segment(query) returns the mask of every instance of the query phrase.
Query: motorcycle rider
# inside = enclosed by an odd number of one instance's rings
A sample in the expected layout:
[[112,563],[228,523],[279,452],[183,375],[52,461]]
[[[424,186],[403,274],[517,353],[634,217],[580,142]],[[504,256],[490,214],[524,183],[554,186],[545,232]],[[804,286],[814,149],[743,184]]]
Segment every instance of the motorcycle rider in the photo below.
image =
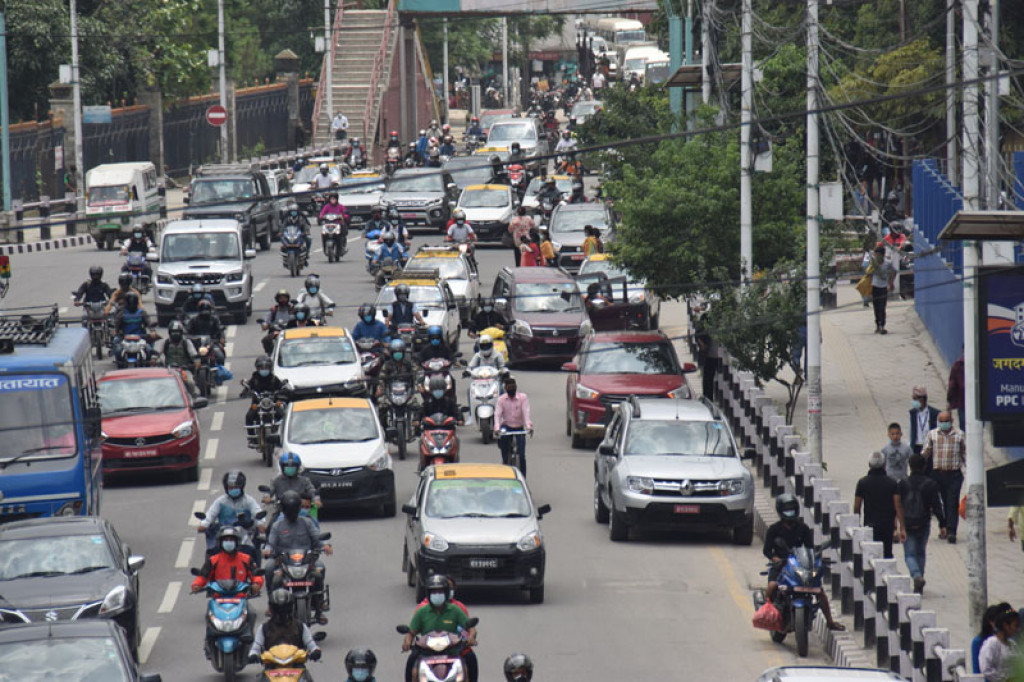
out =
[[[410,652],[415,636],[425,632],[442,631],[454,633],[467,631],[466,645],[471,647],[476,645],[476,628],[469,628],[467,613],[452,603],[452,595],[447,576],[435,574],[427,578],[426,585],[428,604],[417,608],[409,624],[409,632],[403,637],[402,652]],[[420,656],[414,652],[409,658],[406,668],[406,682],[412,682]],[[474,673],[476,668],[475,661],[471,671],[469,658],[476,655],[471,651],[463,655],[470,682],[477,682]]]
[[199,303],[198,314],[189,321],[186,329],[190,337],[195,338],[203,336],[210,337],[216,364],[223,365],[225,361],[224,347],[226,342],[224,329],[219,319],[214,313],[214,306],[210,301],[204,300]]
[[274,296],[275,303],[270,309],[266,318],[262,324],[262,329],[268,333],[261,339],[265,354],[270,355],[273,351],[275,340],[278,333],[278,326],[283,328],[292,320],[293,308],[290,293],[285,289],[281,289]]
[[[456,399],[448,393],[445,379],[439,376],[434,376],[429,380],[428,390],[424,393],[421,413],[423,417],[429,416],[439,413],[455,420],[458,425],[464,424],[464,420],[458,406]],[[412,426],[419,428],[419,421],[414,421]]]
[[320,660],[322,654],[307,624],[299,622],[295,617],[295,597],[288,589],[279,588],[271,592],[268,600],[270,614],[270,618],[256,628],[253,642],[248,655],[248,661],[254,664],[259,663],[262,653],[278,645],[287,644],[303,649],[307,652],[307,659],[314,661]]
[[270,504],[275,500],[280,501],[286,492],[293,491],[300,495],[308,493],[313,501],[313,505],[320,509],[322,502],[309,478],[299,474],[302,465],[300,456],[292,452],[283,452],[279,459],[279,466],[281,473],[270,482],[271,493],[264,495],[263,504]]
[[191,584],[192,594],[207,589],[208,583],[229,580],[251,583],[252,597],[258,596],[265,581],[256,568],[252,555],[244,551],[241,534],[237,528],[229,525],[221,528],[217,537],[217,547],[219,551],[208,556],[200,569],[200,573]]
[[202,284],[197,283],[192,286],[189,295],[184,302],[180,311],[180,317],[187,318],[196,315],[199,311],[199,302],[206,300],[213,304],[215,299],[207,292]]
[[299,209],[297,204],[293,203],[289,205],[285,218],[286,225],[296,225],[301,231],[306,248],[306,260],[308,263],[308,256],[311,246],[312,237],[311,236],[311,227],[305,215]]
[[154,349],[156,363],[171,368],[176,368],[182,370],[181,375],[190,393],[194,397],[199,395],[198,390],[194,382],[193,373],[199,368],[199,355],[192,341],[185,336],[185,326],[179,320],[172,320],[168,327],[168,337],[158,343]]
[[475,368],[483,366],[489,366],[493,367],[503,374],[507,373],[507,364],[503,354],[496,351],[494,347],[494,342],[491,336],[487,334],[481,334],[478,340],[478,350],[471,359],[467,367],[467,373]]
[[114,289],[105,309],[105,314],[110,315],[112,310],[123,309],[124,305],[124,299],[128,293],[135,293],[141,300],[141,294],[137,289],[132,286],[133,279],[130,273],[123,271],[118,274],[118,287]]
[[526,157],[522,151],[520,143],[516,141],[511,144],[510,149],[510,153],[508,161],[509,165],[519,164],[522,165]]
[[407,227],[399,212],[398,207],[393,203],[389,202],[387,209],[387,219],[388,225],[382,229],[381,237],[390,230],[395,233],[397,242],[405,249],[409,249],[411,237]]
[[397,130],[392,130],[389,134],[389,138],[387,144],[387,148],[401,148],[402,144],[399,138]]
[[293,318],[286,324],[286,329],[301,328],[306,327],[319,326],[316,321],[312,316],[310,307],[304,303],[299,303],[294,306],[294,313]]
[[446,241],[458,244],[467,244],[469,247],[469,256],[473,258],[473,243],[478,239],[470,223],[467,222],[465,211],[459,207],[453,213],[447,228]]
[[496,327],[504,330],[504,318],[501,313],[495,311],[493,298],[481,298],[479,304],[479,309],[470,322],[469,327],[469,335],[473,337],[489,327]]
[[[225,473],[222,478],[222,483],[225,493],[217,497],[206,511],[205,518],[201,520],[197,529],[197,533],[206,533],[213,525],[215,530],[219,528],[234,527],[239,531],[239,547],[252,555],[254,566],[258,565],[252,534],[252,530],[255,526],[260,531],[266,531],[266,524],[255,519],[261,510],[259,503],[251,496],[245,493],[246,477],[243,471],[233,469]],[[213,554],[216,548],[208,541],[207,555]]]
[[439,150],[440,155],[448,157],[453,157],[456,153],[456,149],[453,136],[449,134],[444,134]]
[[407,261],[407,256],[406,252],[401,245],[396,243],[396,236],[394,232],[388,231],[382,235],[382,243],[377,249],[372,260],[373,265],[379,266],[385,258],[391,258],[394,263],[404,267]]
[[499,184],[509,184],[509,177],[507,168],[498,155],[493,155],[488,159],[492,170],[493,182]]
[[312,273],[306,277],[304,284],[304,289],[300,291],[296,299],[298,305],[308,305],[312,302],[311,309],[318,308],[318,317],[323,325],[325,321],[326,317],[332,313],[335,306],[334,301],[324,294],[321,288],[319,275]]
[[543,203],[546,198],[553,206],[558,204],[561,200],[562,196],[562,192],[558,189],[556,181],[554,177],[548,176],[541,188],[537,191],[536,195],[539,203]]
[[561,154],[570,152],[576,150],[577,142],[573,137],[571,131],[565,130],[561,133],[561,137],[556,145],[554,152],[557,154]]
[[500,396],[495,406],[494,423],[494,435],[499,444],[503,463],[508,464],[510,456],[511,440],[515,437],[519,455],[520,470],[526,475],[526,435],[501,436],[501,430],[526,431],[532,434],[533,426],[529,400],[527,394],[518,392],[516,379],[509,374],[504,380],[505,395]]
[[[328,196],[328,200],[321,209],[318,219],[321,225],[327,222],[340,221],[343,227],[342,234],[343,239],[347,237],[347,227],[350,221],[350,217],[345,208],[340,202],[339,195],[337,192],[330,192]],[[322,247],[325,247],[326,239],[322,232]]]
[[318,190],[326,190],[338,185],[336,178],[331,175],[329,165],[326,163],[321,163],[319,167],[319,171],[317,175],[315,175],[311,183],[314,188]]
[[[277,519],[270,528],[263,554],[269,558],[265,565],[267,584],[273,587],[279,583],[274,578],[277,567],[276,555],[293,550],[312,550],[325,553],[329,556],[333,554],[332,545],[323,543],[315,522],[311,517],[301,515],[301,496],[294,490],[287,490],[280,498],[280,507],[284,518]],[[328,621],[323,614],[326,605],[321,596],[315,596],[311,605],[317,621],[323,626]],[[314,580],[317,584],[316,591],[322,593],[325,575],[325,567],[319,559],[315,563]]]
[[[272,371],[273,364],[271,358],[265,354],[256,359],[254,372],[246,383],[243,397],[249,395],[269,393],[275,396],[285,390],[285,385]],[[258,442],[255,426],[258,420],[258,406],[254,400],[245,416],[245,423],[249,446],[253,446]],[[283,417],[283,409],[278,406],[275,399],[275,419],[279,422]]]
[[431,119],[430,125],[426,131],[427,137],[434,138],[440,140],[444,133],[436,119]]
[[398,327],[416,324],[424,325],[425,321],[415,304],[409,301],[410,291],[409,285],[403,282],[395,286],[395,300],[392,304],[391,311],[386,310],[382,311],[393,335]]
[[[103,277],[104,271],[102,266],[94,265],[89,268],[89,279],[83,282],[74,294],[74,306],[81,306],[85,303],[95,303],[108,302],[114,293],[110,286],[103,282]],[[83,324],[87,323],[88,316],[86,312],[83,316]]]
[[376,319],[376,311],[375,306],[369,303],[365,303],[360,306],[358,312],[359,322],[353,327],[352,336],[355,341],[365,338],[371,338],[383,343],[387,341],[388,337],[388,330],[386,325],[381,321]]
[[[125,257],[131,253],[141,253],[144,258],[150,250],[155,249],[155,245],[148,237],[143,227],[139,224],[134,224],[131,236],[123,242],[120,255]],[[143,276],[151,281],[152,270],[147,260],[143,263]],[[122,271],[128,271],[127,263],[122,267]]]
[[[789,493],[783,493],[776,498],[775,507],[780,519],[767,529],[762,553],[771,563],[768,573],[768,582],[765,594],[767,602],[772,603],[778,588],[778,579],[784,567],[789,552],[798,547],[814,547],[813,531],[800,517],[800,504],[796,497]],[[821,610],[826,619],[828,628],[834,631],[844,631],[845,627],[833,619],[825,589],[819,592]]]
[[365,169],[367,164],[365,151],[362,147],[358,137],[351,138],[350,145],[346,151],[343,158],[346,163],[353,169]]
[[526,654],[520,653],[513,653],[506,658],[503,666],[503,670],[506,682],[531,682],[534,668],[532,660]]
[[361,648],[351,650],[346,654],[345,661],[345,665],[348,676],[345,682],[376,682],[374,675],[375,668],[377,660],[373,651],[369,649]]
[[127,335],[137,335],[147,339],[147,347],[150,357],[152,353],[152,342],[155,338],[155,334],[151,330],[153,325],[147,312],[141,307],[138,294],[130,291],[124,298],[124,305],[118,312],[113,326],[115,335],[112,344],[112,349],[118,365],[122,365],[123,338]]
[[440,325],[430,325],[427,330],[427,341],[419,351],[419,360],[422,362],[436,358],[441,358],[453,363],[455,359],[452,349],[445,342],[443,330]]
[[[387,397],[385,388],[389,382],[396,380],[406,380],[413,386],[417,381],[417,369],[409,356],[404,340],[395,337],[389,343],[387,356],[380,370],[376,395],[382,416],[386,418],[387,412],[384,408],[387,404]],[[409,407],[410,413],[415,413],[415,396],[410,401]]]
[[425,129],[419,129],[419,136],[414,146],[415,152],[419,160],[419,165],[421,165],[427,161],[427,152],[429,140]]
[[589,203],[585,195],[583,180],[575,176],[572,181],[570,198],[566,202],[570,204]]
[[440,168],[442,164],[441,165],[440,151],[438,146],[431,146],[428,150],[427,154],[428,154],[427,166],[433,168]]
[[471,121],[466,133],[467,137],[474,136],[481,138],[485,137],[485,133],[481,125],[480,120],[477,116],[472,116]]
[[384,207],[380,205],[375,205],[371,210],[371,217],[364,225],[363,231],[364,239],[370,232],[377,231],[382,234],[384,230],[390,228],[390,224],[384,216]]

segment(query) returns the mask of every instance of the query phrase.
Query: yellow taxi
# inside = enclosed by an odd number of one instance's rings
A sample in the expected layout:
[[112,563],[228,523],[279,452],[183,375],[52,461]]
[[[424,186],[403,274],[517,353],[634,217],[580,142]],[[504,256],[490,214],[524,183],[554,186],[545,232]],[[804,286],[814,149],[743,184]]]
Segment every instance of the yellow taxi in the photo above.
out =
[[416,253],[407,266],[409,270],[436,270],[440,279],[448,284],[457,301],[463,323],[467,323],[474,312],[473,308],[479,296],[479,276],[475,260],[469,258],[453,246],[422,246]]
[[341,326],[306,326],[306,327],[286,329],[279,336],[273,353],[274,373],[278,378],[289,383],[294,397],[361,395],[366,391],[365,379],[359,356],[348,332]]
[[445,341],[449,348],[457,348],[461,329],[461,324],[458,301],[448,282],[440,277],[437,269],[424,270],[408,268],[381,288],[375,303],[378,318],[387,324],[393,305],[396,300],[395,289],[400,284],[408,285],[410,291],[409,301],[413,303],[414,311],[420,313],[427,327],[437,325],[441,327]]

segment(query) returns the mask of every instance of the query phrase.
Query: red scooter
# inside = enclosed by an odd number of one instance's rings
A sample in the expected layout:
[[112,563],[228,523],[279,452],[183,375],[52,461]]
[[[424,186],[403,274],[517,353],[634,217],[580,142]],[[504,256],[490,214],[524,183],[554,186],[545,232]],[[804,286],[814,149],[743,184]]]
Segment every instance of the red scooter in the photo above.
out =
[[420,454],[419,471],[430,465],[452,464],[459,462],[459,443],[456,431],[456,419],[440,412],[424,417],[421,424]]

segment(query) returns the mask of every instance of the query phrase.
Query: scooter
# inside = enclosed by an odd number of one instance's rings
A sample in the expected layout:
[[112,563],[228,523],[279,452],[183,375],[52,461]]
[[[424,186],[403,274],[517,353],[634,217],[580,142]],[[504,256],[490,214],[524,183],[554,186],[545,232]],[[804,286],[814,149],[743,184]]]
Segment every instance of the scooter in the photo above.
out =
[[[283,407],[284,402],[282,396],[267,392],[251,392],[252,406],[257,411],[257,421],[253,424],[246,427],[248,447],[259,451],[263,462],[268,467],[273,466],[275,446],[280,445],[280,429],[282,421]],[[242,385],[249,390],[248,382],[243,380]]]
[[452,362],[443,358],[432,358],[423,362],[421,366],[424,372],[421,386],[423,391],[429,391],[429,387],[431,382],[434,378],[439,377],[445,381],[446,389],[446,394],[450,397],[454,397],[455,386],[451,373]]
[[395,378],[385,384],[385,393],[388,402],[386,435],[388,442],[395,444],[398,450],[399,460],[405,460],[407,451],[407,444],[410,438],[411,430],[411,416],[408,411],[414,395],[411,378]]
[[500,387],[499,370],[493,366],[483,365],[463,374],[471,378],[468,390],[468,403],[470,413],[477,423],[484,444],[489,444],[493,438],[494,415]]
[[[277,558],[278,568],[273,577],[273,590],[282,587],[292,592],[295,598],[296,617],[301,622],[311,626],[315,621],[314,614],[314,603],[318,602],[322,610],[329,605],[329,588],[325,582],[321,585],[317,585],[316,566],[319,552],[312,549],[305,550],[297,549],[280,553]],[[320,541],[330,540],[330,532],[320,533]]]
[[[478,336],[487,335],[491,338],[494,344],[494,351],[500,353],[508,362],[508,352],[507,345],[505,341],[505,332],[501,327],[491,326],[479,331]],[[473,351],[480,350],[477,346]]]
[[[778,580],[778,588],[773,602],[782,617],[782,629],[770,633],[772,640],[780,644],[790,632],[795,633],[798,655],[805,658],[808,654],[809,636],[823,594],[822,585],[824,570],[830,561],[821,557],[821,552],[828,547],[827,543],[816,548],[800,547],[791,550],[778,538],[779,548],[786,550],[788,554]],[[753,596],[755,610],[760,609],[766,601],[765,590],[756,590]],[[767,570],[761,575],[768,575]]]
[[401,270],[401,264],[395,262],[393,258],[386,256],[380,260],[375,273],[375,288],[378,291],[394,278]]
[[308,263],[308,249],[302,229],[294,223],[287,223],[284,228],[281,235],[281,244],[282,262],[292,277],[298,277],[303,269]]
[[453,464],[459,462],[459,443],[456,431],[456,419],[440,412],[424,417],[421,423],[420,454],[419,471],[429,465]]
[[332,220],[321,225],[322,246],[325,254],[331,263],[340,261],[347,251],[347,237],[348,231],[344,221]]
[[[289,644],[279,644],[263,652],[259,657],[264,669],[260,679],[265,682],[313,682],[313,678],[304,665],[308,662],[306,650]],[[315,632],[312,637],[318,642],[323,641],[326,637],[326,632]]]
[[[217,672],[221,672],[227,682],[232,682],[247,663],[247,645],[253,641],[253,615],[249,611],[247,604],[251,587],[248,582],[232,580],[210,582],[205,590],[209,597],[206,616],[205,654]],[[200,575],[200,569],[192,568],[191,573],[196,576]]]
[[385,175],[390,177],[402,164],[402,153],[400,147],[389,147],[387,153],[384,166]]
[[[412,650],[419,658],[416,668],[414,679],[426,681],[449,682],[464,682],[468,677],[462,654],[465,649],[469,629],[474,627],[479,623],[479,618],[470,618],[467,622],[467,628],[458,632],[434,631],[417,634],[413,641]],[[396,629],[399,634],[407,634],[411,631],[407,625],[399,625]]]

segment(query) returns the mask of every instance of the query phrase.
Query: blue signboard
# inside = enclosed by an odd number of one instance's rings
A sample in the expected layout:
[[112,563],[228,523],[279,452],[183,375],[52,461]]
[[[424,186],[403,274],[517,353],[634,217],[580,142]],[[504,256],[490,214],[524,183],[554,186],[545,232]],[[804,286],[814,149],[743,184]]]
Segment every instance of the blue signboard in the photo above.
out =
[[979,334],[980,338],[979,371],[981,394],[979,404],[981,418],[986,421],[1024,418],[1024,267],[982,269],[979,279]]
[[95,106],[82,106],[82,120],[83,124],[111,124],[112,120],[112,113],[110,105],[99,105]]

